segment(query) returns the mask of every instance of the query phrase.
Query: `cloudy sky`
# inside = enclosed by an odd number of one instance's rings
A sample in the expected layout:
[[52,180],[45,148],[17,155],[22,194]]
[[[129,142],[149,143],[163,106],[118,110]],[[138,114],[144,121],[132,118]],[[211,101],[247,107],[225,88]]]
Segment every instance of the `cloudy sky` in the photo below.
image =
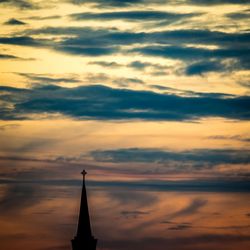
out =
[[[57,250],[66,249],[63,239],[71,237],[76,217],[78,192],[81,185],[79,172],[84,168],[89,172],[88,181],[93,194],[92,203],[99,206],[93,211],[96,218],[93,223],[96,231],[107,240],[99,245],[100,249],[155,249],[156,241],[160,250],[163,243],[172,244],[176,250],[211,249],[209,242],[212,238],[225,243],[219,249],[234,250],[239,241],[242,249],[249,249],[249,213],[246,195],[249,191],[250,161],[250,90],[250,33],[249,28],[250,0],[90,0],[37,1],[19,0],[0,0],[0,81],[0,209],[4,214],[1,219],[5,226],[0,236],[6,250],[13,250],[14,246],[9,243],[9,239],[14,238],[25,248],[31,248],[28,242],[32,233],[30,213],[48,217],[37,232],[42,234],[52,226],[48,223],[53,221],[55,229],[60,220],[51,207],[66,206],[64,225],[55,238],[42,243],[33,235],[36,242],[32,249]],[[221,225],[207,225],[207,217],[220,214],[228,203],[235,212],[221,219]],[[125,227],[113,228],[117,233],[110,238],[106,233],[110,218],[122,220],[118,224],[127,223]],[[121,248],[125,241],[124,232],[133,234],[138,229],[143,231],[125,248]],[[142,190],[134,198],[138,203],[131,202],[129,190]],[[171,201],[165,202],[167,194],[181,206],[171,207]],[[10,216],[21,214],[20,221],[10,223]],[[107,209],[105,220],[100,217],[101,206]],[[170,214],[164,215],[158,209],[165,209],[170,206]],[[6,228],[15,228],[13,235],[6,234]],[[185,247],[178,244],[178,237],[185,242]],[[114,215],[108,212],[110,206],[114,208]],[[151,229],[141,230],[152,222]],[[226,245],[228,233],[232,242]],[[194,192],[185,196],[181,191]],[[195,234],[199,230],[204,230],[203,235]],[[227,218],[240,218],[238,222]],[[163,233],[167,225],[169,234]],[[212,201],[219,206],[215,210]],[[201,208],[205,214],[198,214]],[[187,221],[180,220],[187,215]],[[11,195],[18,200],[10,200]],[[157,224],[159,219],[165,223]],[[205,191],[210,193],[204,198]],[[216,203],[223,199],[220,206]],[[184,238],[191,235],[193,239]],[[131,224],[131,217],[135,222]]]

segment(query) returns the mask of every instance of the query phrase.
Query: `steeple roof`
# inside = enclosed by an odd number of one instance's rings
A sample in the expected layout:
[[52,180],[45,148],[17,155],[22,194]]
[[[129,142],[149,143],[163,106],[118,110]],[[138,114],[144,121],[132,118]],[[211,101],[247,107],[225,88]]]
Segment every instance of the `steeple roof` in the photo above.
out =
[[90,220],[89,212],[88,207],[87,195],[85,183],[85,177],[87,173],[84,169],[81,174],[83,175],[83,181],[81,199],[79,217],[78,224],[77,233],[75,237],[72,241],[72,249],[75,250],[96,250],[97,239],[96,239],[92,236]]
[[90,220],[88,206],[87,195],[85,183],[85,177],[87,173],[84,169],[81,174],[83,175],[83,183],[82,188],[81,201],[80,208],[78,225],[77,234],[78,237],[88,238],[92,236]]

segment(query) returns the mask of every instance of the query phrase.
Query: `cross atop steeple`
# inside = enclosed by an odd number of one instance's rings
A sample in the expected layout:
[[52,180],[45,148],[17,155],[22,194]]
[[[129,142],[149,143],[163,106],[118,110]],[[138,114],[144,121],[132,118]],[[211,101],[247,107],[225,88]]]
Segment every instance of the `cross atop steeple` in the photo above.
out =
[[83,180],[82,191],[80,208],[78,225],[76,237],[72,240],[72,249],[75,250],[96,250],[97,239],[96,239],[92,236],[90,220],[88,206],[87,198],[87,194],[85,184],[85,177],[87,173],[84,169],[81,174],[83,175]]
[[87,173],[85,170],[84,170],[80,173],[83,175],[84,178]]

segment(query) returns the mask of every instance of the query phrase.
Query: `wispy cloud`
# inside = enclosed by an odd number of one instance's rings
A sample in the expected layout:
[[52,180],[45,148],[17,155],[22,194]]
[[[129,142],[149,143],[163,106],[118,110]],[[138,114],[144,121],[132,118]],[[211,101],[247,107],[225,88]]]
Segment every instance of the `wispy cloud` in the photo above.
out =
[[66,77],[61,77],[46,75],[41,74],[23,73],[18,73],[18,75],[22,76],[28,79],[32,82],[34,83],[47,85],[52,84],[60,83],[61,82],[78,83],[81,81],[74,76]]
[[16,184],[17,185],[12,185],[8,186],[8,188],[5,194],[0,201],[0,208],[1,214],[6,213],[15,213],[13,214],[19,213],[25,208],[29,207],[33,205],[37,204],[42,195],[41,190],[38,186],[28,185],[29,184],[24,185],[20,185]]
[[4,125],[1,125],[0,127],[0,131],[3,131],[9,129],[13,129],[18,128],[22,125],[18,124],[8,124]]
[[26,23],[17,19],[13,18],[11,19],[10,19],[3,24],[10,25],[25,25]]
[[149,214],[149,212],[142,211],[136,210],[134,211],[122,211],[121,213],[122,217],[123,215],[124,217],[129,219],[130,218],[135,219]]
[[11,6],[22,9],[33,9],[37,7],[30,1],[24,0],[23,0],[0,0],[0,4]]
[[192,200],[190,204],[189,204],[185,207],[174,213],[168,216],[172,219],[184,216],[191,215],[198,212],[199,210],[207,204],[207,200],[202,199],[198,198]]
[[13,55],[5,54],[0,54],[0,59],[19,59],[19,57]]
[[180,162],[184,164],[193,163],[194,168],[205,167],[212,167],[221,164],[250,164],[250,151],[245,149],[198,149],[183,151],[172,151],[153,149],[128,148],[126,149],[119,149],[99,151],[92,151],[91,156],[96,160],[102,162],[114,162],[118,163],[125,162],[133,162],[156,163],[163,163]]
[[168,5],[185,4],[198,5],[205,6],[218,5],[233,4],[240,5],[249,4],[249,0],[236,1],[232,0],[180,0],[179,1],[173,0],[156,0],[152,1],[148,0],[92,0],[94,1],[88,0],[67,0],[70,2],[74,4],[87,4],[91,3],[100,8],[100,7],[104,8],[111,7],[125,7],[143,5],[147,4],[148,5],[157,5],[168,4]]
[[249,0],[238,0],[240,1],[236,0],[237,1],[231,0],[187,0],[188,3],[198,5],[203,5],[207,6],[212,5],[217,5],[232,4],[241,5],[250,4]]
[[[246,70],[250,68],[248,57],[249,53],[248,45],[250,40],[250,36],[248,32],[232,33],[204,30],[197,30],[185,29],[144,32],[119,31],[118,29],[101,29],[74,27],[65,28],[59,27],[55,28],[51,27],[48,27],[39,29],[26,31],[26,36],[0,37],[0,43],[26,46],[45,47],[67,54],[79,56],[102,56],[114,54],[123,54],[130,55],[139,54],[143,56],[150,56],[182,61],[186,68],[184,71],[187,75],[201,75],[210,72],[227,72],[241,70]],[[42,36],[47,34],[55,36],[66,36],[59,40],[55,38],[48,40],[49,39],[33,38],[34,34]],[[206,46],[214,46],[215,48],[209,48]],[[130,46],[129,50],[127,46]]]
[[216,136],[212,136],[208,137],[208,139],[221,140],[233,140],[245,142],[250,142],[250,138],[248,136],[238,135],[227,136],[221,135],[214,135]]
[[212,249],[210,248],[210,244],[208,248],[206,245],[212,242],[217,242],[216,246],[222,246],[229,242],[237,246],[240,242],[249,242],[250,237],[246,235],[230,234],[199,234],[201,235],[189,236],[190,237],[184,236],[179,236],[171,238],[165,237],[166,238],[160,237],[152,238],[154,237],[143,238],[136,240],[120,240],[104,241],[103,243],[104,247],[108,248],[121,250],[132,249],[143,249],[148,250],[152,249],[152,246],[158,250],[162,250],[166,249],[166,246],[171,246],[171,250],[176,250],[183,249],[183,244],[187,250],[198,249],[200,245],[204,245],[203,249],[206,250]]

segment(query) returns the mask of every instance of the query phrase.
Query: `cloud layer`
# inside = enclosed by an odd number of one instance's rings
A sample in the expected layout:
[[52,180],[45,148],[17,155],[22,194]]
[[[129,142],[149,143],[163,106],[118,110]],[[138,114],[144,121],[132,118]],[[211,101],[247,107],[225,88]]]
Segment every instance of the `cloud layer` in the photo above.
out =
[[246,120],[250,118],[250,113],[248,108],[250,104],[250,98],[247,96],[227,96],[214,93],[206,94],[199,93],[199,96],[189,97],[166,94],[160,94],[148,91],[140,91],[124,89],[117,89],[99,85],[83,86],[72,88],[65,88],[53,85],[43,85],[45,86],[34,87],[30,89],[22,89],[7,87],[0,87],[2,102],[6,104],[1,110],[0,117],[5,120],[10,119],[26,119],[33,114],[52,114],[57,113],[79,119],[116,120],[132,119],[151,120],[167,120],[172,121],[195,120],[207,117],[221,117],[229,119]]
[[114,162],[118,163],[127,162],[133,162],[156,163],[166,163],[177,162],[185,164],[192,163],[197,166],[197,168],[204,166],[213,166],[221,164],[250,164],[250,151],[248,150],[219,149],[197,149],[186,151],[172,151],[152,149],[129,148],[127,149],[121,149],[98,151],[93,151],[91,154],[95,160],[105,162]]
[[[48,27],[34,30],[27,30],[25,35],[20,36],[0,37],[0,43],[5,44],[27,46],[48,48],[71,55],[86,56],[93,56],[91,57],[110,55],[124,54],[133,56],[136,55],[156,57],[181,61],[185,68],[184,72],[188,75],[199,75],[210,72],[226,72],[250,69],[249,55],[250,53],[249,47],[250,37],[250,32],[233,33],[196,29],[184,29],[141,32],[122,31],[115,29],[102,29],[74,27],[55,27]],[[166,19],[172,21],[185,18],[188,16],[197,14],[184,14],[161,12],[133,12],[80,13],[70,15],[75,19],[87,20],[98,19],[125,19],[133,21],[138,20],[142,21],[153,20],[161,21]],[[51,39],[43,38],[35,38],[34,35],[38,35],[42,37],[47,35],[60,36],[59,41],[56,37]],[[212,45],[214,48],[207,47]]]

